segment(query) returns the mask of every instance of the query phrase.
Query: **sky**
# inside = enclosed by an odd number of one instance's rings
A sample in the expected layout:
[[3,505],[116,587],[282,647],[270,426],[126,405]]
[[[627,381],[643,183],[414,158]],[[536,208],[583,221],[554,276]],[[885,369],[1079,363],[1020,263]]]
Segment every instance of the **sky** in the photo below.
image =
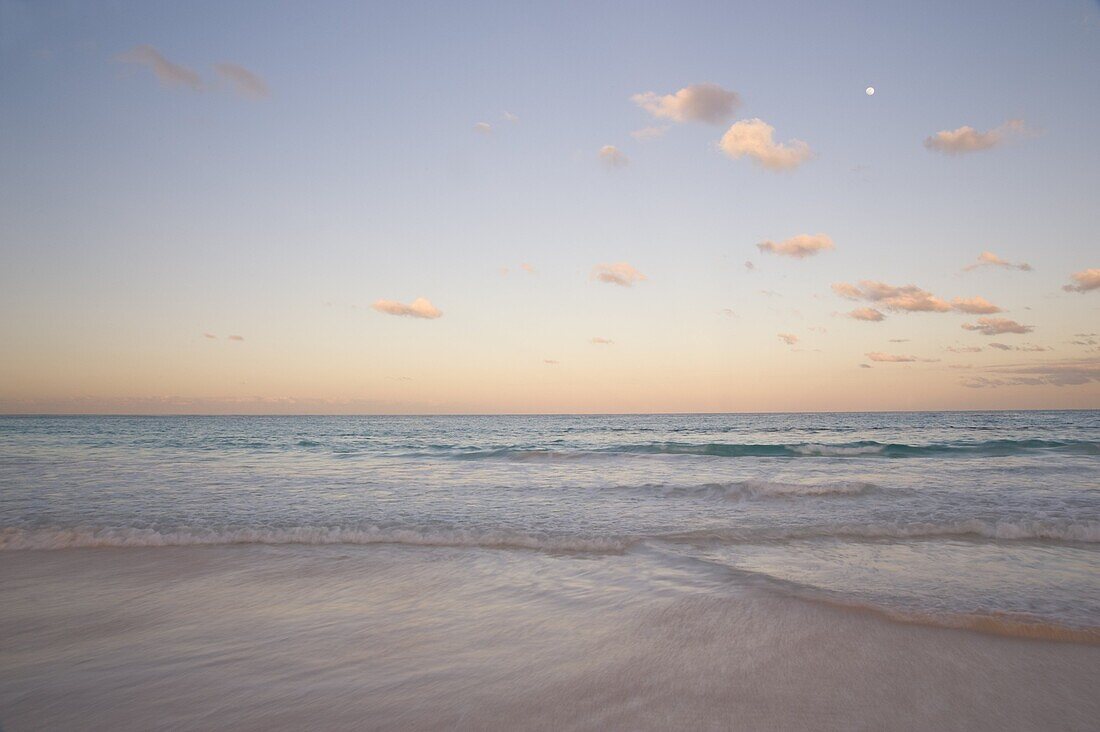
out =
[[294,3],[0,2],[0,413],[541,413],[831,411],[951,409],[1100,408],[1100,4],[1091,0],[1036,2]]

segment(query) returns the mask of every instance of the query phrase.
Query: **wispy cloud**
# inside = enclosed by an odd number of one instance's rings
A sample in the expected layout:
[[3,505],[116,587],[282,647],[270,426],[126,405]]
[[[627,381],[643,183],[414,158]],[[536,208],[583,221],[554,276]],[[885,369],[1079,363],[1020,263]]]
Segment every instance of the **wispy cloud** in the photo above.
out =
[[492,125],[487,122],[482,121],[474,124],[473,126],[473,130],[478,133],[484,135],[488,135],[492,134],[493,130]]
[[1012,320],[1003,318],[984,318],[978,318],[977,323],[967,323],[960,326],[966,330],[979,332],[984,335],[989,336],[1004,334],[1022,334],[1030,332],[1034,330],[1034,326],[1022,325]]
[[989,149],[999,145],[1026,132],[1027,128],[1022,119],[1010,120],[998,127],[987,131],[981,132],[970,126],[963,126],[953,130],[943,130],[925,139],[924,146],[928,149],[950,155],[957,155]]
[[763,168],[774,171],[792,170],[814,155],[806,142],[799,140],[791,140],[785,143],[774,142],[774,128],[759,118],[737,121],[728,129],[719,142],[720,149],[729,156],[737,159],[748,157]]
[[1069,359],[1042,363],[1002,365],[988,368],[983,376],[966,377],[961,383],[971,388],[992,388],[1008,386],[1035,386],[1042,385],[1065,386],[1076,386],[1100,381],[1100,359],[1089,358],[1085,359]]
[[737,93],[712,83],[701,83],[687,86],[672,94],[661,95],[651,92],[636,94],[631,97],[632,101],[655,117],[680,122],[698,121],[714,124],[720,124],[730,119],[740,105],[740,99]]
[[217,336],[213,334],[207,332],[203,332],[203,337],[209,339],[217,339]]
[[851,311],[846,315],[850,318],[863,321],[874,322],[879,322],[885,319],[886,316],[880,311],[876,309],[868,307],[861,307]]
[[262,78],[242,66],[232,63],[222,62],[214,65],[215,71],[225,80],[231,83],[236,91],[244,96],[255,99],[268,97],[270,93],[267,85]]
[[780,333],[776,335],[780,340],[787,344],[792,346],[797,344],[799,340],[798,336],[793,334],[785,333]]
[[643,141],[656,139],[663,136],[668,130],[669,126],[651,126],[632,131],[629,134],[636,140]]
[[536,270],[532,264],[526,263],[521,263],[519,266],[523,271],[529,274],[535,274]]
[[553,359],[545,359],[544,358],[543,363],[549,365],[559,365],[560,361]]
[[230,335],[226,338],[231,341],[242,342],[245,340],[243,336],[239,335]]
[[978,268],[988,266],[992,266],[1018,270],[1023,271],[1032,271],[1031,265],[1027,263],[1014,263],[1003,259],[991,252],[987,251],[983,251],[978,257],[978,261],[963,268],[963,271],[971,271]]
[[1093,290],[1100,289],[1100,268],[1090,268],[1072,274],[1071,277],[1073,284],[1065,285],[1062,289],[1069,292],[1078,292],[1082,293]]
[[625,262],[619,262],[611,264],[598,264],[593,268],[592,277],[601,282],[627,287],[631,287],[638,282],[648,278],[631,265]]
[[203,87],[201,77],[195,71],[169,61],[151,45],[142,44],[118,56],[119,61],[141,65],[151,70],[163,86],[186,86],[199,92]]
[[630,162],[628,157],[615,146],[611,145],[605,145],[598,151],[598,156],[605,165],[611,168],[619,168],[627,166]]
[[516,115],[508,111],[504,111],[502,114],[502,118],[507,122],[515,124],[519,122],[519,117]]
[[889,363],[900,363],[919,362],[934,363],[939,361],[939,359],[930,359],[920,358],[910,355],[901,355],[878,352],[869,352],[865,354],[870,361]]
[[596,345],[611,345],[615,342],[613,340],[603,337],[596,336],[592,338],[590,342]]
[[755,264],[750,260],[745,260],[744,265],[745,269],[749,271],[753,271],[755,268]]
[[804,258],[816,255],[820,252],[834,249],[834,243],[829,236],[820,233],[815,235],[801,234],[777,243],[770,241],[762,242],[756,245],[760,251],[795,258]]
[[1023,345],[1017,346],[996,342],[992,342],[988,345],[994,349],[1004,351],[1031,352],[1041,352],[1054,350],[1050,347],[1035,345]]
[[983,351],[983,348],[978,346],[947,346],[944,350],[954,353],[974,353]]
[[379,312],[390,315],[427,319],[438,319],[444,314],[427,299],[420,297],[407,304],[392,300],[380,299],[372,303],[372,308]]

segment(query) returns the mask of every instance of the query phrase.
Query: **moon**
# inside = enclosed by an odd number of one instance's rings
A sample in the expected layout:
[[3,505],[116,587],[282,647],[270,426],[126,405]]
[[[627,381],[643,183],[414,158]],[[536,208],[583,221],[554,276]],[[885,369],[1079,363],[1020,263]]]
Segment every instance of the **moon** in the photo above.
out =
[[872,96],[876,93],[874,87],[870,86],[866,88],[865,92],[868,96]]

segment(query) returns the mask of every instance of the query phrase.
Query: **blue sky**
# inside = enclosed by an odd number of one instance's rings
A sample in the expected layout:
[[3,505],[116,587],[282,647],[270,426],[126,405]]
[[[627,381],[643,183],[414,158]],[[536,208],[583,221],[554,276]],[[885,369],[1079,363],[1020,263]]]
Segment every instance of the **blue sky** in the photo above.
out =
[[[7,411],[162,408],[261,409],[268,399],[356,411],[599,411],[883,408],[1100,405],[1100,380],[1068,384],[982,383],[949,365],[980,369],[1074,359],[1095,373],[1095,349],[1070,345],[1078,333],[1096,332],[1098,291],[1066,293],[1071,274],[1100,266],[1100,82],[1100,11],[1096,3],[413,3],[20,3],[0,1],[0,307],[0,334],[10,347],[0,361],[0,405]],[[990,353],[954,314],[902,313],[879,323],[852,323],[830,284],[863,280],[918,286],[944,298],[982,296],[1036,330],[1019,340],[1053,349],[1037,354]],[[815,156],[793,170],[776,173],[721,153],[717,143],[731,122],[754,117],[773,125],[777,141],[806,140]],[[704,81],[738,93],[742,105],[724,125],[658,120],[630,100],[637,93],[669,94]],[[984,132],[1023,119],[1028,132],[994,148],[951,157],[925,148],[926,137],[967,125]],[[143,44],[202,77],[203,90],[165,85],[146,67],[119,58]],[[757,242],[826,232],[836,249],[802,261],[760,253]],[[432,322],[383,316],[370,303],[428,297],[445,315]],[[213,69],[228,61],[261,76],[271,95],[255,100],[236,93]],[[628,289],[592,281],[595,264],[626,261],[648,278]],[[961,273],[983,250],[1035,267],[1026,273],[995,267]],[[858,369],[866,354],[892,348],[928,360]],[[943,349],[970,342],[984,347],[973,363],[953,363]],[[597,156],[604,144],[617,147],[630,163],[611,170]],[[658,139],[635,141],[632,130],[669,125]],[[777,332],[799,335],[799,354],[776,339]],[[616,341],[593,350],[593,336]]]

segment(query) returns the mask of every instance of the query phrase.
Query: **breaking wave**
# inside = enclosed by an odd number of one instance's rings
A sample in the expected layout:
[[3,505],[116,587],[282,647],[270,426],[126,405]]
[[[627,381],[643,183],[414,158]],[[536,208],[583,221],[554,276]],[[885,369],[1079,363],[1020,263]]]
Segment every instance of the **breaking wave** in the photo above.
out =
[[1002,457],[1043,452],[1054,452],[1100,456],[1100,444],[1089,441],[1032,440],[1000,440],[919,445],[865,441],[832,444],[822,443],[764,443],[758,444],[665,442],[615,446],[596,450],[566,450],[503,448],[460,451],[449,456],[458,460],[500,460],[523,461],[576,460],[613,454],[664,455],[692,455],[722,457],[868,457],[905,458],[966,456],[983,457]]

